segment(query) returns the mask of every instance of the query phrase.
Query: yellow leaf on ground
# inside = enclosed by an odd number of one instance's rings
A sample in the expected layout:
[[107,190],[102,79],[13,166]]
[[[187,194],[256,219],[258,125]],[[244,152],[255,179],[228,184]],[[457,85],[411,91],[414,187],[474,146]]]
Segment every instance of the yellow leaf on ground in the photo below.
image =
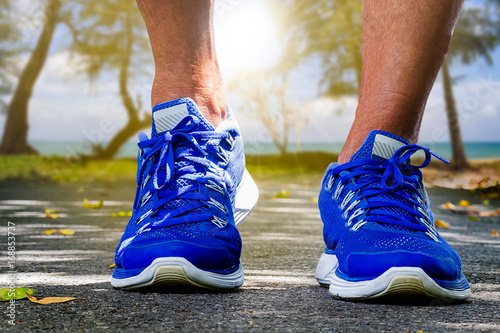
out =
[[1,288],[0,291],[0,301],[9,301],[13,299],[17,300],[20,299],[26,298],[26,294],[31,294],[36,291],[34,289],[22,288]]
[[288,190],[282,190],[275,195],[271,197],[272,199],[281,198],[289,198],[290,194],[290,191]]
[[475,216],[468,216],[468,220],[474,221],[478,221],[479,219],[479,217]]
[[451,226],[450,225],[449,223],[442,220],[438,220],[440,219],[436,220],[435,221],[434,223],[436,228],[439,227],[447,229]]
[[58,214],[54,214],[46,213],[46,218],[56,219],[60,217],[59,216]]
[[116,264],[113,264],[108,267],[110,268],[115,268],[116,266]]
[[121,211],[120,211],[116,213],[111,213],[111,216],[115,217],[119,216],[120,217],[132,216],[132,211],[127,212]]
[[85,208],[94,209],[98,209],[102,207],[103,205],[103,201],[102,199],[100,200],[96,203],[90,203],[86,197],[83,201],[83,207]]
[[54,233],[58,233],[62,235],[71,235],[75,234],[75,231],[70,229],[52,229],[44,231],[42,233],[47,235],[51,235]]
[[500,236],[500,235],[496,230],[492,229],[491,231],[492,235],[497,237]]
[[450,202],[448,202],[446,203],[441,205],[441,208],[448,209],[454,209],[456,206]]
[[53,297],[39,298],[26,294],[29,300],[35,303],[42,304],[47,304],[62,303],[78,299],[80,299],[81,298],[69,297]]
[[318,197],[311,197],[311,201],[314,203],[317,203],[318,201]]
[[470,205],[469,201],[465,200],[460,200],[458,204],[458,205],[462,207],[466,207]]
[[45,214],[55,214],[59,213],[59,210],[55,209],[53,209],[45,208]]

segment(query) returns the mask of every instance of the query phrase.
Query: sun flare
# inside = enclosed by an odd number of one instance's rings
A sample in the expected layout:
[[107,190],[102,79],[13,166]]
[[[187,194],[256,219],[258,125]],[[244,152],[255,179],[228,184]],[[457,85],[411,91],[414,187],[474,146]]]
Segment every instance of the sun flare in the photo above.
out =
[[226,11],[223,15],[218,15],[215,28],[217,52],[221,69],[224,75],[231,77],[242,71],[247,71],[268,68],[274,65],[280,57],[280,44],[277,35],[277,30],[273,19],[268,9],[262,1],[251,2],[242,2],[239,6],[235,7],[230,11]]

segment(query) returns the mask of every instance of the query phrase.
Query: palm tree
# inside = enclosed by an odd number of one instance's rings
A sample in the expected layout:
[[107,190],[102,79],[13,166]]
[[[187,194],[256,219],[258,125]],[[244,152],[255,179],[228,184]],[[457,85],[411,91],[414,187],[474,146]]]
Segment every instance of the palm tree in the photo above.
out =
[[452,147],[452,165],[456,170],[471,168],[467,160],[462,140],[457,110],[452,85],[452,79],[449,68],[450,64],[455,60],[459,60],[465,64],[469,64],[475,61],[479,58],[485,59],[487,63],[491,65],[494,62],[490,54],[500,41],[500,35],[498,9],[500,8],[497,1],[486,2],[483,8],[473,8],[463,10],[457,23],[452,40],[449,52],[441,70],[447,116],[450,136]]

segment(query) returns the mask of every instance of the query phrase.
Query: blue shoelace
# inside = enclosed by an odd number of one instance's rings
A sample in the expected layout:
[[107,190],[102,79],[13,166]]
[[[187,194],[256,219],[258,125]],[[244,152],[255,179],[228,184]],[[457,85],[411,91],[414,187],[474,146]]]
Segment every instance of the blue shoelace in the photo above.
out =
[[[406,145],[395,152],[391,158],[383,162],[371,159],[365,159],[347,163],[334,168],[325,189],[333,192],[333,198],[337,200],[347,227],[354,231],[369,223],[378,223],[387,224],[424,232],[438,242],[438,237],[426,205],[423,188],[420,183],[421,175],[419,169],[427,166],[433,156],[446,163],[449,162],[427,148],[417,145]],[[410,160],[411,156],[421,150],[425,152],[425,161],[420,165],[411,165]],[[348,191],[344,189],[347,183],[351,184]]]
[[[221,227],[227,223],[231,213],[226,206],[210,196],[200,193],[200,186],[205,186],[225,196],[227,192],[224,183],[230,180],[224,171],[215,163],[206,157],[210,154],[216,154],[225,165],[228,161],[228,157],[224,151],[219,145],[209,144],[209,141],[219,142],[224,139],[231,143],[232,137],[227,133],[220,133],[212,131],[195,131],[199,124],[199,118],[189,115],[171,130],[159,136],[149,139],[145,138],[138,143],[140,150],[141,162],[137,176],[138,186],[145,188],[149,182],[153,182],[150,190],[135,200],[134,207],[145,205],[157,190],[160,199],[145,213],[137,219],[136,223],[139,224],[149,216],[153,216],[162,210],[166,210],[161,219],[141,227],[140,231],[144,231],[145,227],[149,229],[159,228],[184,223],[210,221]],[[169,209],[165,207],[168,203],[180,199],[184,203],[177,208]],[[171,187],[172,182],[182,180],[186,180],[184,185]],[[177,170],[175,163],[183,161],[188,163],[177,164]]]

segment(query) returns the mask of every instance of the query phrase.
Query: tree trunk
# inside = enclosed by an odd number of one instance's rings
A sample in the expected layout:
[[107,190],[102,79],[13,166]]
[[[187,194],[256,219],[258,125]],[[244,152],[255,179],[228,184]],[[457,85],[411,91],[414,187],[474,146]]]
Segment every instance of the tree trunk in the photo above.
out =
[[108,144],[106,148],[98,151],[96,157],[98,158],[111,159],[118,151],[123,144],[132,136],[138,131],[142,129],[151,125],[152,118],[149,116],[141,121],[128,121],[126,125],[121,129],[119,130]]
[[62,4],[59,0],[48,0],[45,9],[45,22],[36,45],[19,79],[17,86],[7,110],[7,116],[1,145],[0,146],[0,154],[37,154],[38,152],[27,143],[28,133],[28,103],[32,94],[33,88],[46,60],[49,48],[58,19],[58,15]]
[[118,132],[104,149],[98,151],[95,157],[109,159],[117,153],[119,149],[130,137],[143,128],[151,125],[152,118],[151,114],[141,121],[139,118],[139,111],[134,102],[128,90],[128,72],[130,64],[130,60],[132,53],[132,48],[134,41],[131,21],[129,12],[127,12],[125,19],[126,35],[127,37],[126,44],[120,68],[119,83],[119,90],[122,101],[128,116],[127,124],[121,129]]
[[457,170],[469,169],[471,168],[467,160],[463,144],[460,128],[459,120],[456,108],[455,99],[453,93],[451,79],[449,72],[447,61],[445,60],[442,68],[444,93],[446,108],[449,129],[452,148],[452,167]]

